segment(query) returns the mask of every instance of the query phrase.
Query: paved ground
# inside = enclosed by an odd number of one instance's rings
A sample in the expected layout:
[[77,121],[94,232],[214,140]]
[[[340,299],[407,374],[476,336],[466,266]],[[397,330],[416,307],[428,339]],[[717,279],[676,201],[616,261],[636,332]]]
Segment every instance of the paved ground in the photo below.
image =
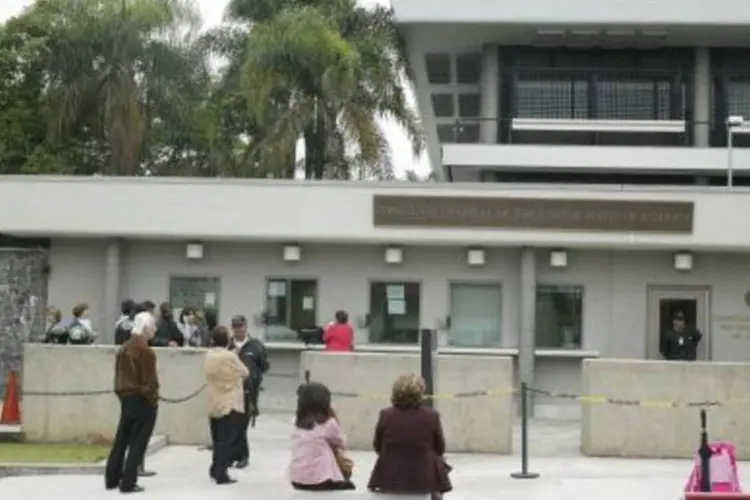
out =
[[[445,500],[541,500],[545,499],[578,500],[677,500],[691,466],[687,460],[636,460],[590,459],[580,457],[577,451],[577,423],[535,422],[533,429],[531,469],[542,474],[537,480],[518,480],[509,478],[509,474],[520,469],[519,457],[508,457],[473,455],[457,455],[447,457],[455,467],[453,478],[455,489]],[[253,455],[251,468],[233,473],[240,481],[232,486],[213,486],[207,476],[208,452],[188,447],[170,447],[148,459],[148,468],[158,471],[158,477],[144,479],[142,483],[148,490],[137,498],[157,500],[202,500],[209,497],[214,500],[281,500],[297,498],[286,482],[287,439],[291,425],[291,417],[265,415],[251,432]],[[52,476],[48,477],[17,477],[0,480],[0,495],[3,499],[24,500],[100,500],[119,497],[118,492],[104,492],[102,478],[94,476]],[[360,489],[359,495],[339,494],[335,496],[368,498],[363,491],[374,459],[373,453],[357,452],[351,454],[356,463],[355,480]],[[746,477],[750,472],[750,463],[743,466]],[[320,494],[309,494],[320,499]]]

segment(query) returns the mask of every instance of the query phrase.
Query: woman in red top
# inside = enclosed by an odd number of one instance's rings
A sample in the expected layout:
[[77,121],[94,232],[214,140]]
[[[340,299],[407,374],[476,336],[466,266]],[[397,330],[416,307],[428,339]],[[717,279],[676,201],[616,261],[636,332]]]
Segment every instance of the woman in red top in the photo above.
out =
[[338,310],[335,315],[335,322],[330,323],[326,328],[323,337],[326,351],[353,351],[353,346],[354,333],[352,328],[348,323],[348,314],[342,310]]

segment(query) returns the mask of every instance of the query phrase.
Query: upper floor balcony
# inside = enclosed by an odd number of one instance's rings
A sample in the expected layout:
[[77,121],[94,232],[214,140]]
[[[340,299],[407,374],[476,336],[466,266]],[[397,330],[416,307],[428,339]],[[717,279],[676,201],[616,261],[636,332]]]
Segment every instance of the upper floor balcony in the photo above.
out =
[[[492,92],[498,94],[488,99],[480,94],[488,89],[457,88],[444,91],[433,85],[430,97],[439,141],[443,144],[474,143],[601,146],[688,147],[693,146],[726,147],[729,129],[725,120],[730,116],[743,116],[750,120],[750,71],[713,71],[710,85],[696,89],[693,70],[666,70],[581,68],[516,68],[502,71]],[[750,147],[750,125],[732,127],[733,147]],[[703,92],[707,110],[702,116],[695,112],[696,92]]]

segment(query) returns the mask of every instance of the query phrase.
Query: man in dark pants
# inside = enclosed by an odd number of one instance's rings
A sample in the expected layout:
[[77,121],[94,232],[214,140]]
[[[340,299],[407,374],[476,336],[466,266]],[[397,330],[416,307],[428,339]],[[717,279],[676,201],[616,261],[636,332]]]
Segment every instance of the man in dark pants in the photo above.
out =
[[131,339],[121,346],[117,354],[115,366],[115,391],[121,403],[121,413],[114,442],[105,467],[105,485],[107,489],[119,488],[122,493],[140,492],[145,490],[137,484],[138,470],[148,446],[156,420],[159,394],[159,382],[156,367],[156,355],[148,344],[156,330],[155,318],[149,312],[142,312],[135,316]]
[[674,316],[672,322],[672,328],[663,334],[661,341],[660,350],[663,356],[666,360],[689,361],[695,361],[697,358],[697,350],[703,335],[699,330],[693,328],[687,327],[684,314],[678,311]]
[[[155,303],[149,300],[145,300],[145,301],[135,304],[135,308],[134,310],[135,314],[142,312],[147,312],[156,318],[155,313],[156,306]],[[152,477],[158,474],[154,471],[145,469],[145,457],[139,467],[138,473],[139,477]],[[151,346],[153,342],[153,337],[149,342]]]
[[258,415],[258,395],[263,377],[270,367],[264,345],[260,340],[250,336],[247,331],[247,321],[244,315],[236,315],[231,320],[231,326],[233,335],[234,349],[242,362],[249,368],[250,376],[245,380],[244,393],[244,401],[245,411],[240,417],[240,425],[239,432],[233,445],[232,459],[237,468],[245,468],[249,462],[249,446],[247,438],[247,432],[250,421]]

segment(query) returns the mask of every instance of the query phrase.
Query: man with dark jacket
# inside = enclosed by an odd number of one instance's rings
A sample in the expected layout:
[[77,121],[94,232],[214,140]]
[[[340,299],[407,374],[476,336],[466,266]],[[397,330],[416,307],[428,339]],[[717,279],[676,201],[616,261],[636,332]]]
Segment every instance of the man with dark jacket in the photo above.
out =
[[160,306],[160,316],[157,321],[157,330],[152,342],[152,345],[156,347],[180,347],[184,346],[185,342],[184,336],[175,322],[173,317],[171,305],[167,302],[163,302]]
[[662,336],[660,349],[663,356],[666,360],[689,361],[695,361],[697,358],[697,350],[703,335],[699,330],[692,328],[687,328],[683,312],[677,312],[672,321],[672,328]]
[[115,325],[115,334],[114,336],[116,345],[122,345],[130,339],[133,327],[133,322],[136,312],[136,303],[131,299],[127,299],[121,303],[121,315]]
[[119,348],[115,363],[115,392],[120,400],[121,412],[115,439],[106,464],[105,477],[105,485],[107,489],[119,488],[124,493],[139,492],[144,490],[137,483],[138,469],[143,460],[156,420],[159,395],[159,382],[156,364],[156,355],[149,345],[148,340],[155,333],[156,327],[154,317],[145,311],[135,316],[132,337]]
[[231,320],[234,344],[234,349],[242,362],[248,367],[250,374],[244,383],[244,403],[245,411],[241,419],[239,432],[233,446],[232,458],[238,468],[243,468],[247,466],[249,461],[249,445],[247,439],[247,432],[250,421],[258,415],[258,394],[264,375],[270,368],[265,347],[261,341],[249,335],[247,331],[247,321],[244,315],[235,315]]

